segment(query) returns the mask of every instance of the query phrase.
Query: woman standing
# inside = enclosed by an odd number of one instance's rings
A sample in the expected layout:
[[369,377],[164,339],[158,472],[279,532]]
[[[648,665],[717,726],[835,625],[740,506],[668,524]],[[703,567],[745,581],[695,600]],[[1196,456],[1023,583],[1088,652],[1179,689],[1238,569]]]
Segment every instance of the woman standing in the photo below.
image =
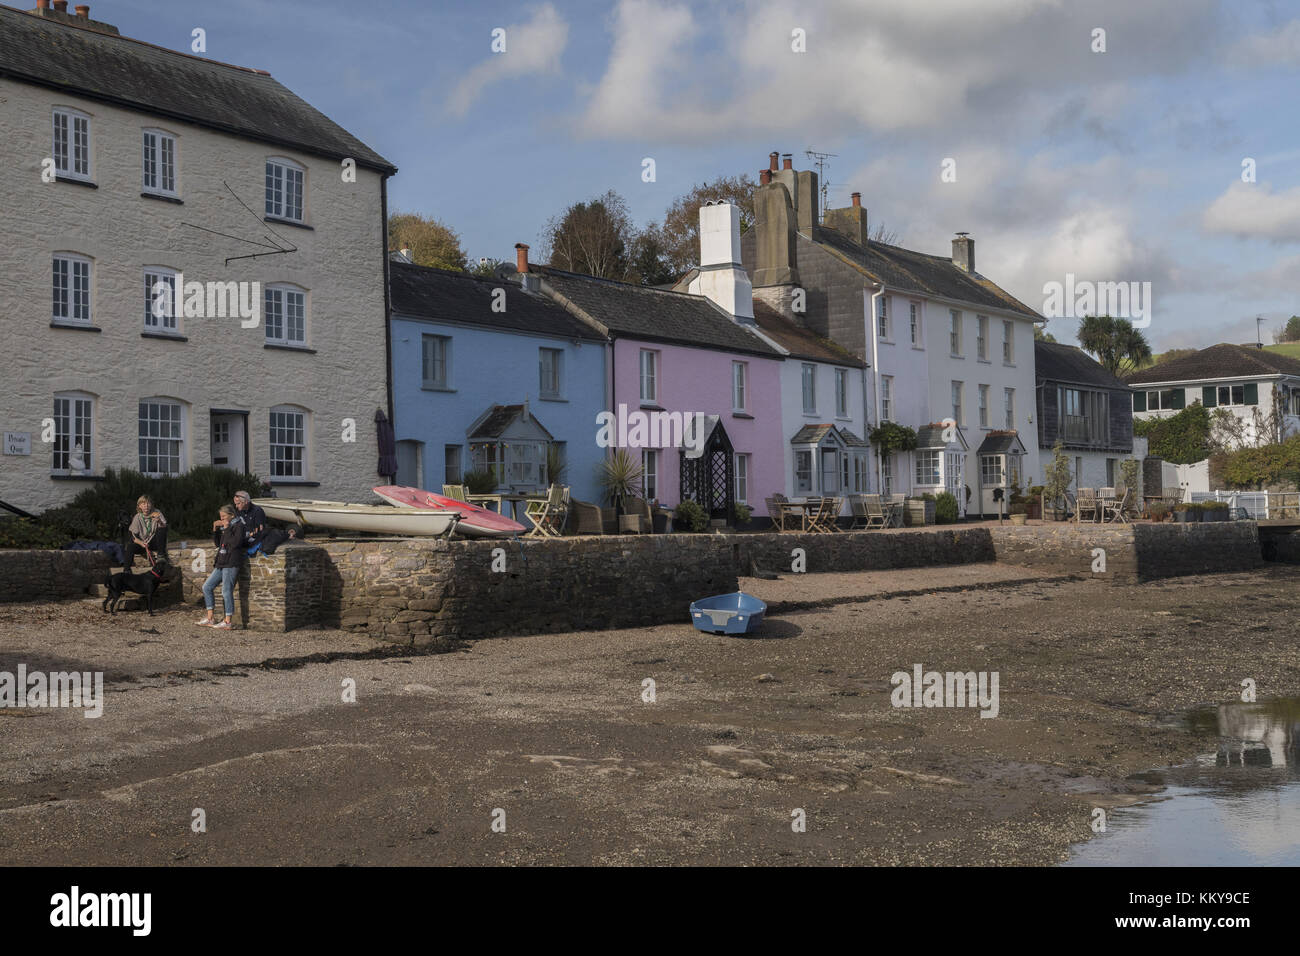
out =
[[[213,538],[217,551],[214,569],[202,586],[207,611],[206,617],[196,623],[200,626],[211,626],[215,629],[230,629],[234,608],[234,589],[247,543],[246,529],[243,522],[235,520],[235,509],[229,504],[220,507],[220,517],[213,523]],[[214,589],[219,582],[222,589],[225,615],[222,622],[214,624]]]
[[128,527],[132,540],[125,559],[126,569],[129,573],[133,568],[136,555],[145,555],[147,563],[152,564],[151,553],[166,553],[167,525],[164,515],[155,508],[151,498],[147,495],[142,495],[137,500],[137,511]]

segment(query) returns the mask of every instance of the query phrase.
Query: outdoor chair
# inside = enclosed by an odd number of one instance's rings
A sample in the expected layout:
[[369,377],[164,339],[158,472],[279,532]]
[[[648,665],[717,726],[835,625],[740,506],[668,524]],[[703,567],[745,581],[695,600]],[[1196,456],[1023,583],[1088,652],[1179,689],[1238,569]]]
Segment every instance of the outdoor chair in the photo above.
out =
[[1086,519],[1090,521],[1098,520],[1098,507],[1097,490],[1093,488],[1082,488],[1078,489],[1076,504],[1076,516],[1079,521]]
[[565,488],[558,485],[551,485],[545,499],[535,499],[527,501],[526,516],[533,522],[534,528],[526,534],[537,537],[559,537],[566,517]]
[[624,516],[637,516],[640,533],[651,533],[653,529],[653,514],[650,504],[646,499],[635,497],[629,497],[623,501]]
[[443,496],[468,503],[464,484],[443,484]]
[[849,501],[852,520],[850,524],[850,530],[857,530],[870,528],[870,514],[867,507],[866,496],[854,494],[849,497]]
[[1124,489],[1123,495],[1118,498],[1110,497],[1104,501],[1103,521],[1112,522],[1128,523],[1128,519],[1125,513],[1129,498],[1129,489]]
[[576,499],[570,499],[570,530],[576,534],[588,534],[599,535],[617,532],[617,521],[614,508],[602,508],[598,505]]
[[824,509],[820,519],[826,533],[839,533],[841,529],[838,524],[838,519],[843,509],[844,501],[844,496],[833,496],[823,498]]
[[828,499],[819,497],[810,497],[804,510],[803,515],[802,530],[809,533],[825,533],[827,529],[823,525],[823,516],[828,507]]
[[898,493],[900,494],[890,494],[888,502],[889,508],[888,517],[889,527],[903,527],[904,523],[904,511],[906,507],[906,494]]
[[866,528],[884,528],[888,526],[889,519],[886,513],[882,496],[878,494],[862,495],[867,515]]

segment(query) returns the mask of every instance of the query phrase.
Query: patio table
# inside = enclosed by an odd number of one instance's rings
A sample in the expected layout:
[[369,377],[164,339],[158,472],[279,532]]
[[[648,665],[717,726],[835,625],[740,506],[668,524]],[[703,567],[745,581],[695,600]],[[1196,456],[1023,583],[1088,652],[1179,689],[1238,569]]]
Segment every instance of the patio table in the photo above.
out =
[[522,502],[526,502],[534,500],[546,500],[544,494],[495,493],[493,494],[471,494],[466,496],[468,503],[483,507],[494,505],[497,513],[504,515],[504,509],[507,504],[511,507],[511,518],[519,522],[518,505]]

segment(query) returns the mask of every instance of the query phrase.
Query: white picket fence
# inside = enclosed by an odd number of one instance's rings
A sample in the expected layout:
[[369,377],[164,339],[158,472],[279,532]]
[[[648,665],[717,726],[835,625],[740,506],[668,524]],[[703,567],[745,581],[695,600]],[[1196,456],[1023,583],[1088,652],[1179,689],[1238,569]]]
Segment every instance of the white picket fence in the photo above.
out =
[[1251,518],[1257,520],[1300,516],[1300,494],[1290,493],[1247,491],[1231,491],[1222,490],[1213,492],[1190,492],[1190,500],[1195,503],[1210,501],[1226,501],[1231,509],[1243,508],[1248,512]]

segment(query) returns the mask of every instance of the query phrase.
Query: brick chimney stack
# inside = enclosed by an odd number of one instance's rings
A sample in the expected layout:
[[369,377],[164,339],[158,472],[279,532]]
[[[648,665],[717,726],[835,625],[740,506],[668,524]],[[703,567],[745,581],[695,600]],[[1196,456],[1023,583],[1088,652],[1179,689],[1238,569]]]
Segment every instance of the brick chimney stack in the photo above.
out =
[[67,8],[67,0],[53,0],[54,11],[66,14]]
[[530,248],[528,244],[522,243],[516,243],[515,247],[517,259],[517,272],[521,274],[525,274],[529,272],[528,252]]
[[845,208],[825,210],[822,226],[845,236],[863,247],[867,246],[869,240],[868,219],[868,211],[861,206],[861,192],[852,192],[851,197],[851,206]]
[[760,171],[760,185],[768,185],[771,181],[771,169],[765,168]]
[[853,192],[851,195],[852,207],[861,207],[861,192]]
[[776,172],[778,168],[779,153],[776,151],[772,151],[769,155],[769,168],[772,172]]
[[77,16],[83,19],[89,19],[89,5],[75,5],[75,11]]
[[792,154],[787,153],[782,155],[782,168],[785,170],[792,170]]
[[969,238],[969,234],[965,232],[958,232],[952,243],[952,262],[967,273],[975,274],[975,245],[974,240]]

